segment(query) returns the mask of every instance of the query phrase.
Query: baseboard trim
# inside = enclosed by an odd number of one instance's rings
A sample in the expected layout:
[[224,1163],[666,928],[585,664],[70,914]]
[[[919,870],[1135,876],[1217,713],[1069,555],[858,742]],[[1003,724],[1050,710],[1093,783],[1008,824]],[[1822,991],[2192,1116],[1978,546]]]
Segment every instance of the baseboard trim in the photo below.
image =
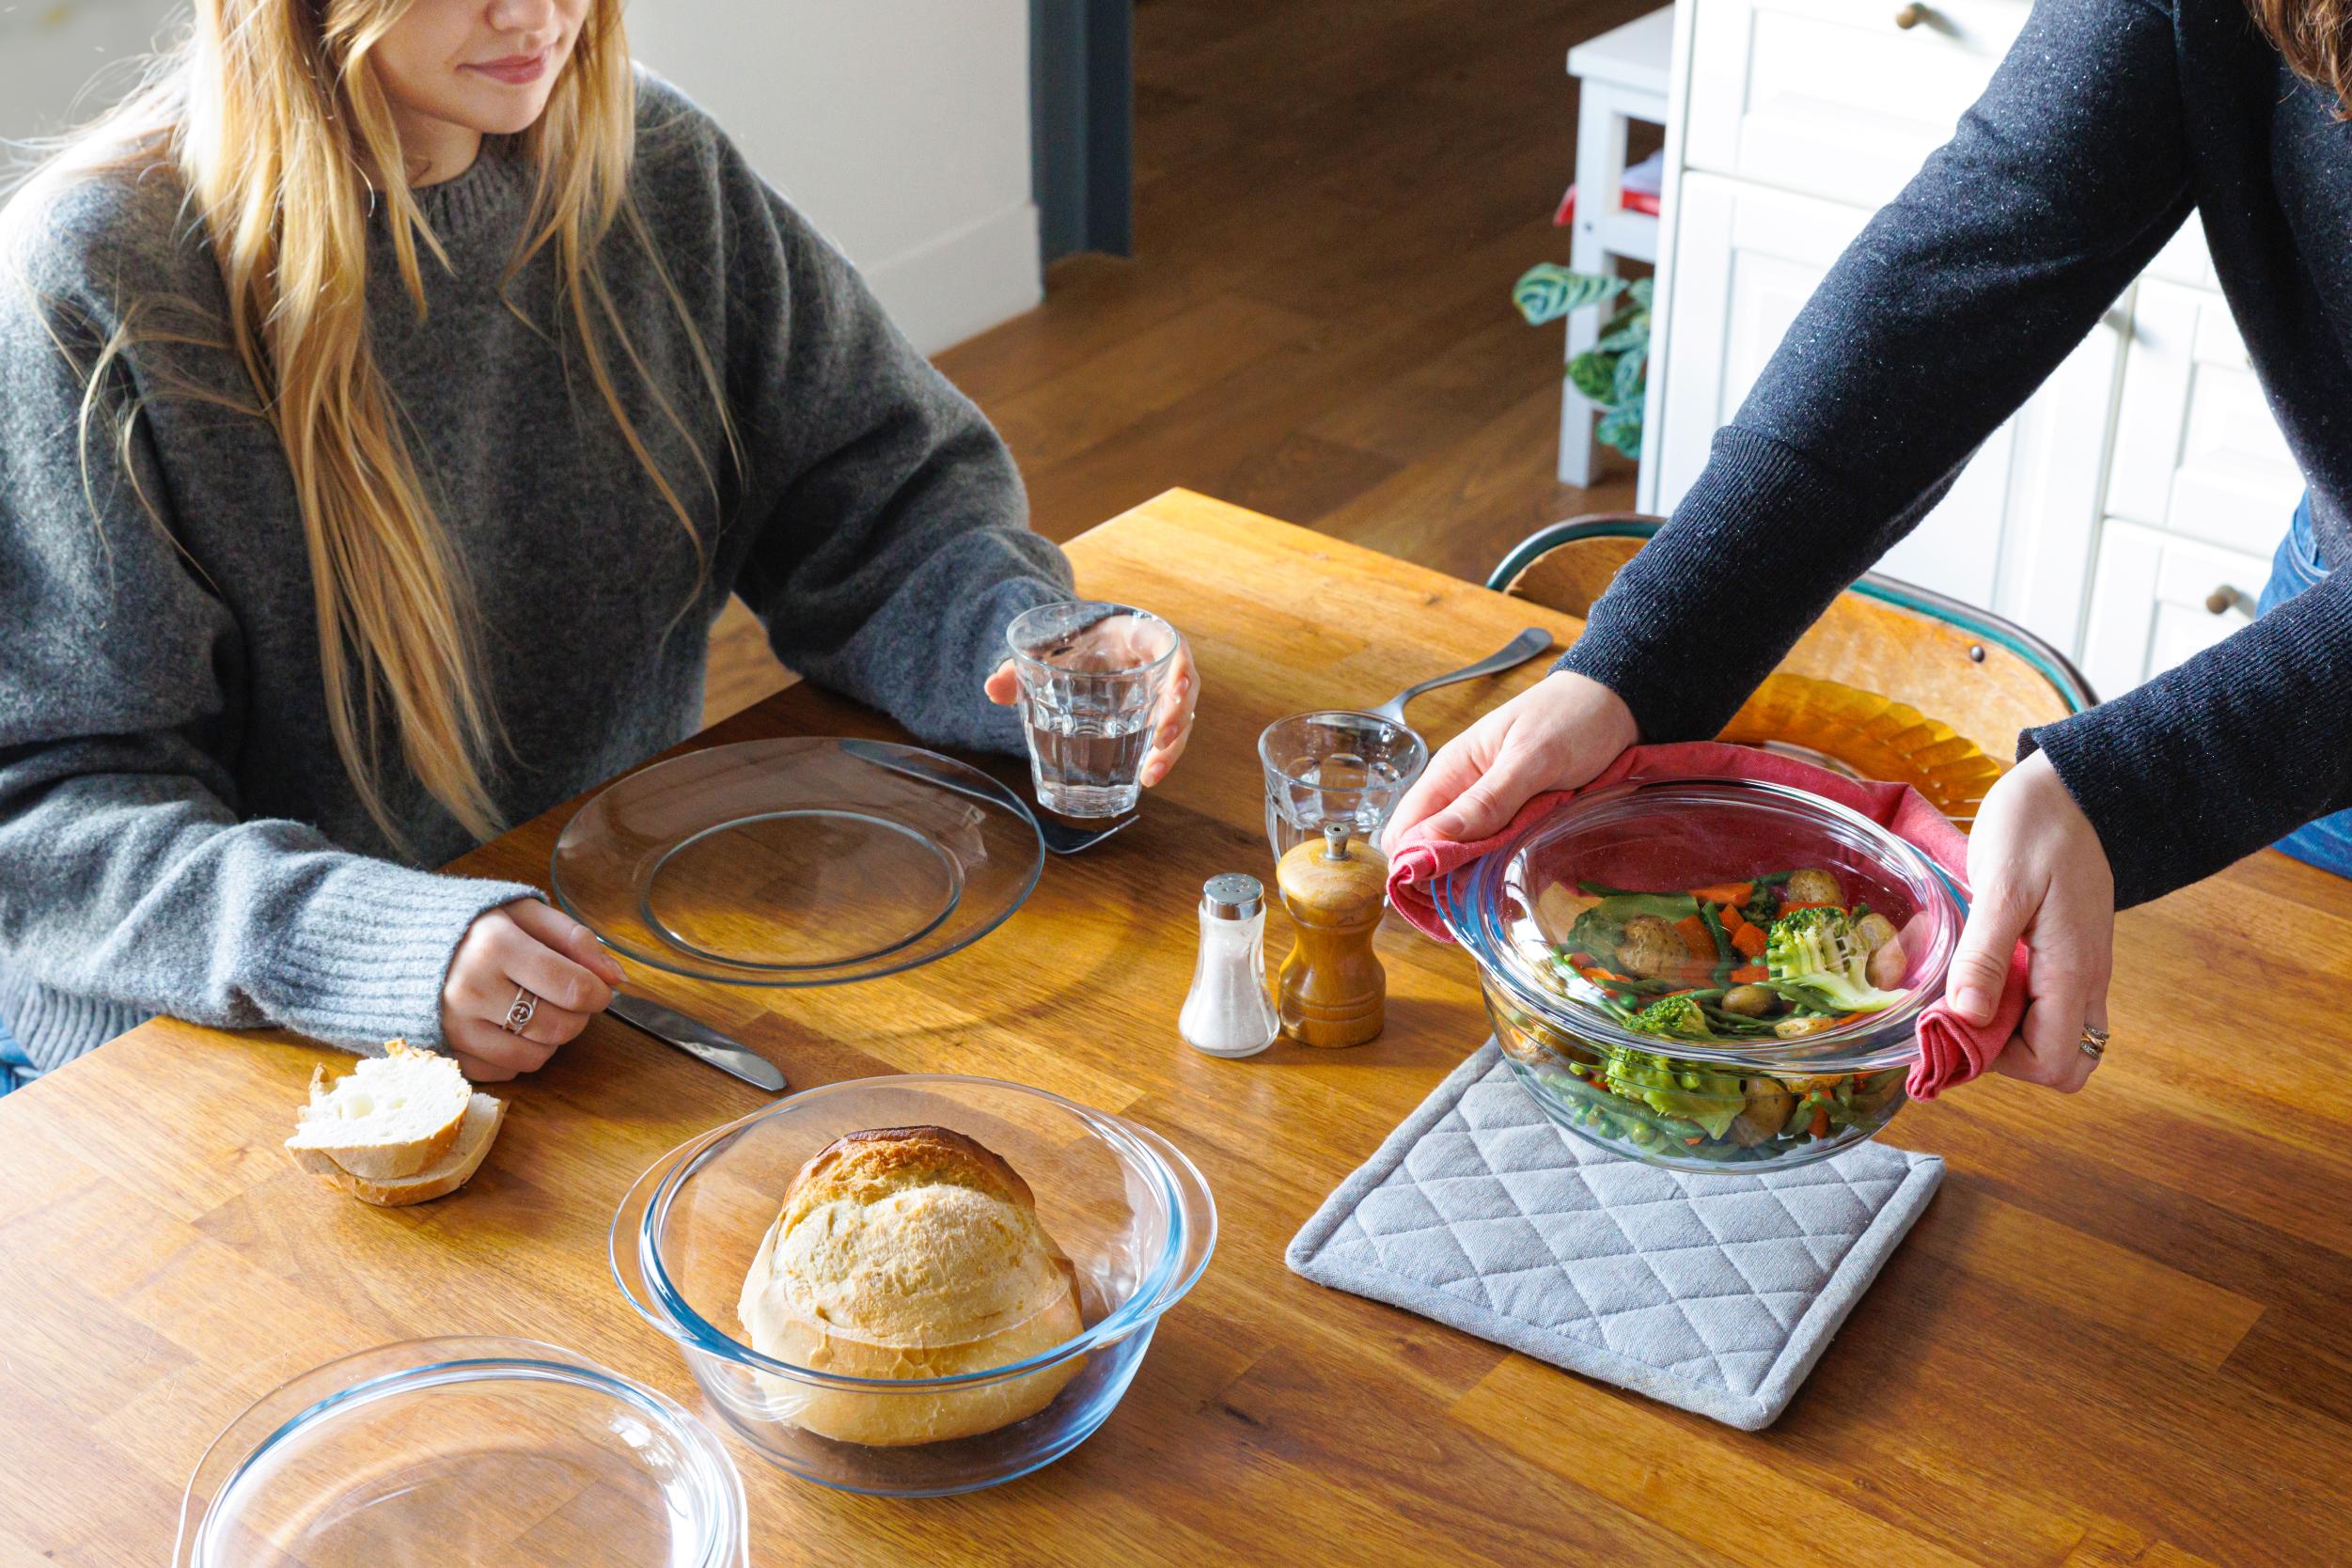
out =
[[899,326],[923,353],[936,353],[1039,305],[1043,298],[1038,210],[1033,202],[1022,202],[860,271]]

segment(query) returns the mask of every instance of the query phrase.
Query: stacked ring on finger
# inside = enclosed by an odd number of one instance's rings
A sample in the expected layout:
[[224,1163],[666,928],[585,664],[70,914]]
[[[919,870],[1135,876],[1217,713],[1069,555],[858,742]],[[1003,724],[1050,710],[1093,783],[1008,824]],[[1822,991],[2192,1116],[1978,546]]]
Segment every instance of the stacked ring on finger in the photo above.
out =
[[2095,1061],[2103,1058],[2110,1038],[2109,1031],[2097,1026],[2086,1026],[2081,1033],[2078,1043],[2079,1049]]
[[500,1027],[506,1032],[520,1035],[533,1019],[540,998],[524,987],[519,986],[514,999],[508,1010]]

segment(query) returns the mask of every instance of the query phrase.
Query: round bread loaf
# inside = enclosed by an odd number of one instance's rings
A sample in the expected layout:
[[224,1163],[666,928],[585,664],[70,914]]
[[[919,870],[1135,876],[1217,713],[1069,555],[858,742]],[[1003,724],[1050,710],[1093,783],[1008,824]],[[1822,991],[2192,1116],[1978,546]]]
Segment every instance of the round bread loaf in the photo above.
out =
[[[746,1277],[739,1311],[749,1342],[760,1353],[798,1367],[861,1378],[903,1380],[955,1376],[1015,1363],[1074,1339],[1083,1328],[1073,1265],[1038,1221],[1031,1190],[1005,1160],[971,1137],[935,1125],[850,1133],[824,1148],[797,1173]],[[1081,1368],[1082,1356],[1027,1375],[968,1388],[895,1393],[836,1390],[776,1377],[764,1378],[776,1414],[823,1436],[870,1445],[902,1446],[979,1435],[1026,1418],[1047,1405]]]

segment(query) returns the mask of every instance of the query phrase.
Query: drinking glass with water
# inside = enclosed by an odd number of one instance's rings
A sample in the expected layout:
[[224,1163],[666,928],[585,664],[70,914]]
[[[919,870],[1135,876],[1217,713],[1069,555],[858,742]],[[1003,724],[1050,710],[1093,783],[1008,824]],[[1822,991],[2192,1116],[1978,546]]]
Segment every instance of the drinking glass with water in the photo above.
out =
[[1426,744],[1407,726],[1372,713],[1341,710],[1297,714],[1276,722],[1262,734],[1259,746],[1266,789],[1267,837],[1278,862],[1290,848],[1320,835],[1327,824],[1344,823],[1357,839],[1375,845],[1388,817],[1429,760]]
[[1041,605],[1019,616],[1007,631],[1019,687],[1019,701],[1039,803],[1050,811],[1069,817],[1094,818],[1121,815],[1135,808],[1140,795],[1139,772],[1149,747],[1160,695],[1180,643],[1172,625],[1147,611],[1105,602],[1077,601]]

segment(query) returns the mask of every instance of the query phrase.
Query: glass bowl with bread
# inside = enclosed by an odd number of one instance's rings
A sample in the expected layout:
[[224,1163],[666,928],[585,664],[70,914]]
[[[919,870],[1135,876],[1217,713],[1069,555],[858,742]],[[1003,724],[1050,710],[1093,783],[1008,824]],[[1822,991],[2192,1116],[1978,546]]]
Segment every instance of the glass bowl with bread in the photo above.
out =
[[1186,1156],[1151,1130],[1027,1086],[976,1077],[904,1074],[853,1080],[812,1089],[691,1141],[656,1162],[624,1200],[612,1229],[612,1266],[629,1302],[676,1342],[718,1416],[763,1455],[801,1479],[872,1495],[930,1497],[1008,1482],[1066,1454],[1105,1422],[1137,1373],[1158,1319],[1196,1282],[1215,1245],[1215,1211],[1206,1183]]
[[1485,1006],[1513,1074],[1551,1120],[1610,1152],[1654,1166],[1691,1171],[1758,1170],[1803,1166],[1877,1134],[1902,1108],[1920,1013],[1940,995],[1965,912],[1951,883],[1920,850],[1860,814],[1800,789],[1748,779],[1635,780],[1580,793],[1433,887],[1440,917],[1478,963]]

